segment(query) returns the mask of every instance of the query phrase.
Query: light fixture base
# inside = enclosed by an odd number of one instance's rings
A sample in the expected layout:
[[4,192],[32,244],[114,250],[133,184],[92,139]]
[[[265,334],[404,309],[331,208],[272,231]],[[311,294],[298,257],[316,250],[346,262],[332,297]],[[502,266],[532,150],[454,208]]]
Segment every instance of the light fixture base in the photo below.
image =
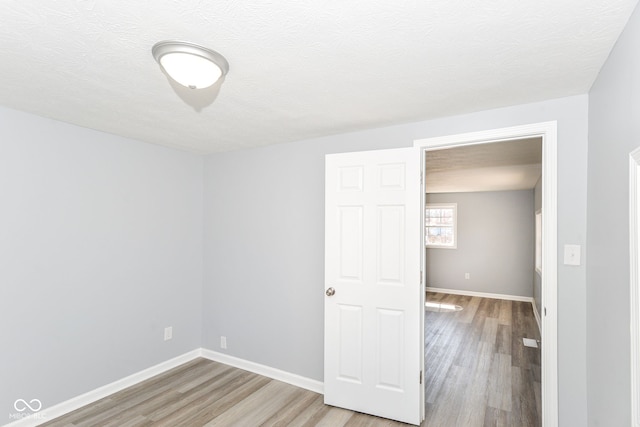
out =
[[190,42],[166,40],[156,43],[152,48],[152,55],[166,74],[181,85],[194,89],[202,89],[210,86],[228,73],[229,65],[226,59],[218,52]]

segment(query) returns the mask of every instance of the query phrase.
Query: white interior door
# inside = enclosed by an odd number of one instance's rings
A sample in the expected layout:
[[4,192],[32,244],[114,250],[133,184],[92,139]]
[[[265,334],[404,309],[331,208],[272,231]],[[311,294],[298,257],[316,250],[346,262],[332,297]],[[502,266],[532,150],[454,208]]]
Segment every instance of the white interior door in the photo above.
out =
[[420,200],[420,154],[417,148],[396,149],[327,155],[325,175],[325,338],[324,403],[417,425],[421,422],[421,369],[420,326],[421,303],[420,292],[421,215]]

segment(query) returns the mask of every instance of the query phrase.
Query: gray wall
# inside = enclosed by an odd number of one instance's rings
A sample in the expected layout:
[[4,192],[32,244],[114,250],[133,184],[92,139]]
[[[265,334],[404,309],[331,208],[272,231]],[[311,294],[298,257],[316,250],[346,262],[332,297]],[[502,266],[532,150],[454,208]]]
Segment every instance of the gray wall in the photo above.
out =
[[[39,399],[46,408],[199,347],[201,342],[201,313],[199,307],[202,289],[202,194],[203,160],[197,156],[134,141],[11,110],[0,107],[0,336],[2,340],[0,356],[0,424],[8,423],[15,399]],[[173,325],[174,340],[163,342],[163,327]]]
[[[16,398],[39,398],[47,407],[201,346],[219,351],[219,335],[228,336],[229,354],[322,381],[323,347],[324,154],[328,153],[410,146],[415,139],[553,120],[558,120],[559,243],[584,243],[586,216],[587,99],[584,95],[427,121],[216,155],[206,157],[204,176],[200,157],[0,108],[0,267],[1,335],[4,343],[0,358],[0,408],[10,409]],[[584,267],[558,267],[560,425],[586,425],[586,292]],[[174,340],[162,342],[162,328],[173,324]]]
[[[534,286],[533,291],[533,295],[536,307],[539,314],[542,315],[542,282],[540,274],[535,270],[535,234],[534,237],[534,257],[533,282]],[[534,216],[537,211],[542,209],[542,176],[535,185],[534,192]],[[534,234],[535,232],[535,223],[534,225]],[[534,223],[535,221],[535,215],[534,217]]]
[[[220,352],[219,335],[228,336],[228,354],[319,380],[323,379],[323,345],[324,155],[328,153],[411,146],[416,139],[556,120],[558,124],[558,243],[583,243],[586,232],[587,95],[578,96],[439,119],[241,151],[208,156],[205,166],[205,231],[204,346]],[[561,425],[586,426],[586,295],[584,266],[568,268],[558,263],[559,388]]]
[[640,145],[640,11],[636,9],[590,92],[589,112],[588,243],[587,293],[588,301],[588,354],[589,426],[628,426],[631,422],[630,408],[629,279],[629,241],[628,154]]
[[[457,249],[441,248],[426,249],[426,268],[427,286],[440,288],[528,297],[533,297],[534,248],[535,244],[533,219],[534,205],[534,197],[533,190],[512,191],[427,194],[427,203],[457,203]],[[465,279],[465,273],[469,273],[469,279]]]

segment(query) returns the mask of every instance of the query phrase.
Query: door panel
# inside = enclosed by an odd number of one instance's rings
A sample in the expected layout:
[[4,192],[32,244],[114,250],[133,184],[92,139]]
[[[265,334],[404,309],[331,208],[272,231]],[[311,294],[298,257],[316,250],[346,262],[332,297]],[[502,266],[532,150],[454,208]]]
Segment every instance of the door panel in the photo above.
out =
[[421,368],[420,329],[420,252],[421,248],[420,169],[420,154],[415,148],[336,154],[326,156],[325,241],[325,286],[335,290],[335,294],[325,296],[325,403],[414,424],[420,423],[420,374]]
[[339,327],[340,331],[339,354],[340,363],[339,366],[338,378],[342,381],[347,381],[359,384],[362,384],[362,359],[363,338],[362,335],[362,307],[342,304],[339,307]]
[[340,279],[362,282],[363,238],[363,226],[362,222],[363,216],[362,207],[356,206],[346,206],[344,207],[339,207],[339,237],[340,241],[338,247],[339,251],[340,273]]
[[377,266],[378,272],[378,284],[390,284],[401,285],[403,281],[404,265],[404,221],[405,217],[404,206],[380,206],[378,209],[377,239],[376,246],[378,249]]
[[377,387],[386,388],[393,391],[401,392],[404,387],[402,374],[404,361],[404,351],[403,332],[405,328],[404,321],[404,312],[399,310],[377,309],[379,342],[378,355],[379,359],[378,364],[379,375]]

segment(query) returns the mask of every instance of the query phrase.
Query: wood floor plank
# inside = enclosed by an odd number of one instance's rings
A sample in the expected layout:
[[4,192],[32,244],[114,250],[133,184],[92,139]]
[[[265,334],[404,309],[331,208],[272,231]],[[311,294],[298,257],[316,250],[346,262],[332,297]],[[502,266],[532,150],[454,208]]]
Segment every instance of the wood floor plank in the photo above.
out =
[[293,399],[283,408],[282,408],[261,424],[261,427],[283,427],[292,425],[301,412],[302,412],[307,408],[313,405],[315,400],[319,398],[319,394],[306,390],[304,390],[295,394]]
[[510,325],[499,324],[498,327],[496,339],[496,353],[511,355],[512,347],[512,329]]
[[111,420],[117,417],[123,412],[127,411],[133,407],[142,404],[154,401],[153,398],[170,390],[171,386],[166,384],[148,388],[135,395],[129,397],[129,400],[124,400],[113,398],[113,405],[109,408],[96,413],[91,416],[83,417],[73,422],[74,425],[78,427],[90,427],[107,424]]
[[425,330],[425,354],[427,355],[425,364],[426,402],[433,403],[440,392],[443,385],[447,380],[448,371],[453,364],[456,356],[459,353],[465,337],[464,331],[460,331],[466,326],[460,326],[456,334],[449,332],[456,328],[457,323],[458,313],[448,313],[450,316],[441,315],[428,317],[429,323]]
[[493,357],[492,364],[489,373],[489,386],[488,391],[489,393],[487,405],[493,408],[510,412],[512,405],[512,393],[511,370],[511,356],[499,353],[495,353]]
[[379,418],[372,417],[365,414],[359,413],[354,413],[344,425],[344,427],[405,427],[408,425],[396,421]]
[[489,319],[490,318],[498,319],[500,315],[501,300],[485,298],[481,299],[486,303],[486,315]]
[[207,382],[213,378],[218,377],[222,373],[229,372],[232,368],[229,366],[218,363],[214,365],[201,374],[194,378],[193,380],[185,382],[183,380],[183,385],[176,389],[180,393],[185,393],[192,389],[197,387],[202,384]]
[[245,371],[231,370],[232,371],[222,373],[196,388],[182,394],[175,400],[168,401],[165,406],[148,415],[149,419],[157,426],[166,426],[179,425],[185,423],[190,419],[198,415],[203,408],[219,399],[227,394],[233,389],[243,384],[252,374]]
[[240,425],[247,425],[258,426],[277,412],[279,408],[286,406],[292,399],[297,390],[293,387],[281,382],[274,380],[242,400],[203,426],[208,427],[214,427]]
[[481,299],[476,297],[469,297],[465,300],[459,300],[459,305],[463,306],[464,308],[462,312],[459,312],[462,314],[460,320],[461,323],[472,323],[478,310]]
[[491,344],[496,344],[496,338],[498,327],[498,322],[499,322],[498,318],[486,318],[484,322],[483,330],[480,339],[483,343],[484,342]]
[[161,420],[165,424],[184,417],[192,412],[194,408],[202,407],[206,404],[212,402],[228,393],[229,391],[243,383],[250,375],[248,372],[234,369],[230,369],[224,372],[202,384],[198,387],[181,394],[179,398],[174,401],[168,403],[162,408],[149,415],[150,420],[160,423]]
[[499,322],[500,325],[511,325],[512,313],[512,301],[508,300],[501,300],[500,303]]
[[237,382],[229,383],[225,388],[218,391],[215,395],[207,396],[195,406],[190,405],[163,419],[157,423],[158,426],[165,427],[169,427],[177,425],[186,425],[202,426],[219,416],[242,400],[266,385],[271,381],[267,378],[249,373]]
[[316,399],[312,403],[309,407],[305,408],[290,424],[291,427],[310,427],[315,426],[318,421],[323,418],[326,413],[332,408],[328,405],[324,405],[324,398],[322,395],[318,395]]
[[69,413],[63,416],[40,425],[42,426],[51,427],[67,427],[72,424],[72,421],[88,416],[92,416],[107,408],[113,407],[112,401],[110,397],[106,397]]
[[343,427],[349,420],[353,416],[353,412],[345,409],[335,407],[331,407],[325,414],[315,425],[317,427]]
[[196,359],[157,376],[129,387],[122,391],[114,394],[70,413],[56,420],[43,424],[43,426],[50,427],[59,427],[72,420],[75,426],[92,426],[98,423],[104,423],[108,419],[152,396],[156,393],[161,393],[171,387],[166,385],[176,378],[183,379],[199,375],[206,366],[206,361],[203,359]]
[[[118,427],[129,422],[128,420],[138,420],[134,425],[139,425],[149,419],[145,416],[163,407],[167,401],[173,401],[179,398],[179,393],[174,390],[168,390],[167,392],[156,395],[155,396],[125,410],[120,411],[113,415],[107,418],[101,418],[100,423],[101,427]],[[89,423],[82,423],[85,425],[96,425]]]
[[149,421],[145,416],[141,415],[137,415],[129,419],[125,418],[120,420],[116,423],[109,423],[100,426],[103,427],[108,427],[112,426],[123,427],[140,427],[146,425],[148,425]]
[[511,415],[510,412],[494,408],[488,407],[485,413],[485,418],[484,422],[483,427],[514,427],[514,423],[513,425],[510,418]]
[[540,349],[524,347],[522,337],[539,339],[539,333],[530,303],[473,297],[462,298],[427,292],[427,300],[451,303],[454,299],[464,309],[459,312],[425,312],[425,347],[426,419],[423,424],[432,427],[466,426],[540,426],[541,391],[540,376]]
[[452,366],[448,372],[449,379],[442,389],[435,403],[426,405],[426,418],[423,424],[430,427],[442,427],[457,426],[457,410],[462,406],[465,395],[459,390],[466,390],[470,379],[465,369],[458,366]]
[[483,425],[487,403],[487,388],[491,363],[494,352],[494,344],[480,341],[474,357],[475,363],[470,370],[467,368],[466,372],[470,379],[469,385],[463,391],[463,397],[462,405],[457,410],[457,421],[455,425],[472,427]]

